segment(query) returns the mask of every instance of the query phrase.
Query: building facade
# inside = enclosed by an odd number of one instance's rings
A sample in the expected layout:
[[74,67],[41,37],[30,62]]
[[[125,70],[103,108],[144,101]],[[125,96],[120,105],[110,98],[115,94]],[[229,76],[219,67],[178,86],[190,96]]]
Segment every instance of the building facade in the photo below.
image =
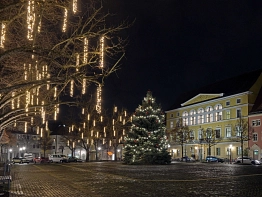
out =
[[[248,140],[254,137],[250,135],[250,129],[241,125],[241,121],[248,123],[249,121],[249,115],[256,101],[262,85],[262,77],[261,70],[260,70],[218,82],[182,95],[178,98],[173,106],[166,113],[166,123],[167,133],[171,134],[179,120],[182,119],[183,125],[187,125],[190,131],[190,138],[185,141],[182,145],[170,135],[170,150],[173,159],[182,157],[182,156],[192,156],[199,160],[203,160],[209,155],[225,158],[229,160],[234,159],[242,154],[242,151],[252,157],[254,157],[254,151],[250,148],[251,144]],[[215,134],[213,144],[208,143],[207,138],[203,139],[204,133],[208,129],[213,130]],[[182,147],[183,145],[183,155],[182,154]],[[251,145],[256,149],[255,145]],[[242,138],[243,143],[240,142]],[[258,155],[262,153],[259,151]]]

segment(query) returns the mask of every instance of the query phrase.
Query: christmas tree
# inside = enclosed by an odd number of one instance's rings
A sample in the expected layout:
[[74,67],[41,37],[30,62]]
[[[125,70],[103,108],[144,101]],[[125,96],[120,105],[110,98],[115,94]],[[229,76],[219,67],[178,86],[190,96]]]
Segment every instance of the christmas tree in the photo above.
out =
[[124,158],[124,164],[169,164],[171,161],[171,156],[167,150],[167,138],[165,134],[165,116],[161,109],[161,106],[157,104],[152,96],[151,91],[148,91],[146,96],[142,102],[142,105],[139,105],[134,114],[132,120],[132,126],[130,130],[125,138],[124,143],[124,151],[125,149]]

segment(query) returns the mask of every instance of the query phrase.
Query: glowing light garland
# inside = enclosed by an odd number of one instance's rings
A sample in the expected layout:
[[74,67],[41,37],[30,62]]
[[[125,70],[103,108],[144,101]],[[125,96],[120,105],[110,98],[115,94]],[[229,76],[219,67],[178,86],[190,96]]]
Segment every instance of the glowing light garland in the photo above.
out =
[[74,15],[77,11],[77,0],[73,0],[73,9]]
[[99,114],[101,113],[101,90],[102,92],[101,88],[102,89],[100,84],[97,88],[97,100],[96,109]]
[[86,92],[86,79],[83,79],[82,86],[82,94],[85,94]]
[[67,21],[68,11],[65,7],[64,12],[64,20],[62,30],[62,32],[66,32],[67,25]]
[[103,68],[104,64],[104,36],[102,36],[100,40],[100,68]]
[[28,33],[27,37],[29,40],[33,40],[33,32],[35,21],[35,4],[34,0],[29,0],[28,2],[27,13],[27,17]]
[[76,72],[80,71],[79,70],[79,53],[76,53]]
[[4,48],[5,37],[6,29],[6,23],[2,22],[1,27],[1,31],[0,44],[0,48]]
[[87,38],[84,38],[84,42],[83,57],[83,63],[86,64],[87,63],[88,53],[88,42]]
[[74,80],[71,80],[70,83],[70,96],[73,97],[74,91]]

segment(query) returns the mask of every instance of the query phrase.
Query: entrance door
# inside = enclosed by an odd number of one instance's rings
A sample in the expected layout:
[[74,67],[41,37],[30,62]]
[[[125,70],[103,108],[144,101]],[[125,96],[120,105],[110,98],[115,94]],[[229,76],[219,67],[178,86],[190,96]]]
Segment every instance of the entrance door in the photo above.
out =
[[258,159],[258,150],[254,150],[253,153],[253,159],[259,160]]

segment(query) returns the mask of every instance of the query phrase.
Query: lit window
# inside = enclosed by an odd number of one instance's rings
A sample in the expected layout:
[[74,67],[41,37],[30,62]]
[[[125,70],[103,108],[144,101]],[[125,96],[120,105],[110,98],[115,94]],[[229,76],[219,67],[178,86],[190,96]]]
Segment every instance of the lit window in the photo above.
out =
[[231,127],[226,127],[226,137],[229,138],[231,137]]
[[170,123],[170,128],[173,128],[173,124],[174,124],[172,120]]
[[183,116],[183,125],[188,125],[188,112],[184,112],[182,116]]
[[199,140],[203,140],[203,131],[201,130],[199,130],[198,134],[198,138]]
[[206,122],[212,122],[213,120],[213,108],[211,107],[207,107],[206,110],[207,113],[206,118]]
[[199,116],[198,114],[198,123],[200,124],[204,123],[204,115],[203,114],[204,110],[203,109],[199,109],[198,112]]
[[222,105],[219,104],[215,107],[216,113],[215,112],[216,118],[215,116],[216,120],[217,121],[221,121],[222,119]]

